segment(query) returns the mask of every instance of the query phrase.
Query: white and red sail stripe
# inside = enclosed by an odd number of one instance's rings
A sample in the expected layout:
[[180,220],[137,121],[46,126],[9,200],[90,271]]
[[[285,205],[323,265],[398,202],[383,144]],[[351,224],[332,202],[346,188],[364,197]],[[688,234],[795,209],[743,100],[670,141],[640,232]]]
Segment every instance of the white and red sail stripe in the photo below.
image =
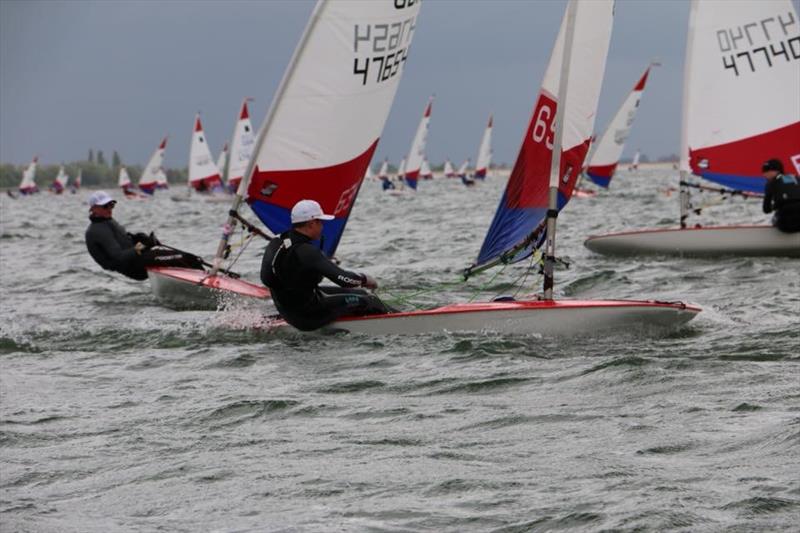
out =
[[148,194],[152,194],[159,185],[159,176],[163,171],[162,167],[167,143],[167,137],[164,137],[151,156],[139,180],[139,189]]
[[39,192],[38,186],[36,185],[35,180],[36,173],[38,162],[38,156],[34,156],[32,161],[24,171],[22,179],[18,188],[19,192],[24,195]]
[[255,145],[255,137],[249,115],[248,102],[251,98],[245,98],[242,103],[232,138],[231,146],[229,157],[227,176],[228,187],[233,191],[236,190],[245,173]]
[[431,96],[425,108],[413,140],[410,151],[406,159],[406,167],[403,176],[406,182],[412,189],[416,189],[422,163],[425,158],[425,152],[432,108],[433,96]]
[[188,181],[191,187],[198,191],[207,191],[221,188],[222,184],[218,167],[212,159],[211,153],[206,140],[199,113],[195,118],[190,153]]
[[800,46],[800,21],[791,0],[751,0],[726,3],[723,10],[716,3],[694,1],[691,6],[684,86],[684,113],[681,158],[681,169],[735,189],[761,193],[765,184],[761,172],[761,165],[766,159],[779,158],[788,172],[800,173]]
[[491,114],[487,125],[482,137],[476,161],[475,176],[476,178],[483,179],[487,176],[488,170],[491,164],[492,150],[491,143],[493,124],[493,117]]
[[586,170],[586,175],[596,184],[603,187],[608,187],[618,164],[637,112],[650,70],[650,66],[648,66],[611,121],[603,134],[593,146],[593,151]]
[[319,1],[259,132],[254,152],[251,176],[243,181],[239,191],[246,187],[249,204],[262,221],[276,234],[290,228],[290,210],[297,201],[308,198],[318,201],[325,212],[333,214],[336,218],[325,223],[323,250],[330,255],[335,250],[388,116],[409,51],[421,2],[410,0],[380,0],[365,2],[358,0]]

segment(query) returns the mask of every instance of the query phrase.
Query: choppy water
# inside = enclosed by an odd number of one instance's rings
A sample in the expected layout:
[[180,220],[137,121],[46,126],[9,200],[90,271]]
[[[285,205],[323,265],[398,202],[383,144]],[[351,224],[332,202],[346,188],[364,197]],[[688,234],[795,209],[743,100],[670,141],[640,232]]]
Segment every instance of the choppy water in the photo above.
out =
[[[557,273],[557,293],[573,297],[684,299],[701,304],[705,311],[685,329],[669,333],[565,340],[485,333],[404,337],[273,334],[246,328],[271,309],[246,306],[215,312],[169,310],[155,304],[146,286],[99,270],[84,251],[85,194],[2,200],[0,365],[0,531],[525,531],[574,530],[797,531],[800,515],[800,271],[793,259],[619,260],[593,255],[580,245],[588,233],[674,223],[678,199],[654,192],[676,180],[668,171],[643,171],[635,177],[622,172],[609,195],[573,201],[559,219],[559,253],[572,261],[572,268]],[[384,197],[373,182],[364,185],[338,253],[345,266],[370,272],[394,295],[452,280],[476,254],[502,189],[497,178],[470,190],[451,181],[423,182],[416,197]],[[226,204],[174,203],[164,194],[152,201],[121,201],[114,214],[131,230],[157,229],[162,240],[211,256]],[[758,202],[738,200],[710,209],[704,221],[764,221]],[[257,281],[261,244],[247,249],[238,267],[247,277]],[[452,289],[419,295],[420,302],[441,303],[470,297],[470,289]],[[490,283],[485,297],[506,291],[524,268],[517,265]]]

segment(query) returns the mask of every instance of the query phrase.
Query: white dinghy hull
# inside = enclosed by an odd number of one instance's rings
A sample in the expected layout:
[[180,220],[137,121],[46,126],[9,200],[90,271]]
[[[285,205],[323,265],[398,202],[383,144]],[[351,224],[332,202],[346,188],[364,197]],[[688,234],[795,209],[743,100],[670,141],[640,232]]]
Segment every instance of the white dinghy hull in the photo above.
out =
[[355,333],[376,335],[393,334],[405,335],[444,332],[467,332],[488,331],[511,335],[584,336],[614,331],[656,328],[673,329],[691,320],[702,310],[698,307],[678,302],[635,301],[617,300],[542,300],[456,304],[429,310],[373,316],[345,318],[333,323],[327,328]]
[[761,256],[800,257],[800,233],[784,233],[771,226],[722,226],[679,229],[646,230],[589,237],[584,243],[587,248],[597,253],[608,255],[671,255],[701,257],[734,256]]
[[212,276],[203,271],[176,267],[149,267],[148,272],[152,291],[157,300],[172,307],[183,309],[205,309],[214,310],[220,306],[222,295],[266,300],[270,298],[269,290],[262,286],[220,274]]

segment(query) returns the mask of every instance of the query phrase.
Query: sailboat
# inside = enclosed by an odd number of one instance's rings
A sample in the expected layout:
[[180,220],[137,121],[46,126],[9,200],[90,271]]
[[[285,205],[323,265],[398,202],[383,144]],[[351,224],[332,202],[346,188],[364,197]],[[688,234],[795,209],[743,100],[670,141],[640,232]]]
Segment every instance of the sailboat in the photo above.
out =
[[578,1],[570,0],[519,155],[476,263],[466,270],[466,277],[491,267],[524,259],[545,246],[543,299],[521,301],[511,300],[456,304],[427,310],[384,315],[342,318],[331,325],[335,329],[372,334],[401,334],[452,331],[494,330],[503,333],[584,334],[608,330],[630,329],[635,326],[677,326],[690,320],[701,310],[695,306],[672,302],[612,300],[556,300],[552,298],[555,248],[555,217],[568,201],[589,146],[611,32],[613,16],[613,0]]
[[129,198],[134,198],[139,196],[134,189],[130,176],[125,166],[121,166],[119,170],[118,179],[118,186],[122,191],[125,196]]
[[633,171],[638,170],[641,154],[641,152],[638,148],[635,153],[631,163],[629,167],[629,171]]
[[377,176],[378,180],[380,181],[382,186],[382,190],[387,191],[385,190],[395,189],[395,186],[391,179],[389,172],[389,167],[388,156],[382,163]]
[[449,178],[453,178],[458,177],[451,161],[448,157],[445,161],[443,171],[444,177]]
[[421,119],[415,134],[407,159],[402,160],[406,164],[398,174],[404,178],[406,184],[413,190],[417,190],[418,181],[421,167],[424,159],[433,100],[433,96],[431,96],[425,108]]
[[156,189],[168,189],[169,187],[167,176],[163,168],[161,168],[157,171],[156,178]]
[[72,191],[75,192],[81,188],[82,182],[82,169],[79,169],[78,173],[75,179],[73,180]]
[[35,182],[36,171],[38,162],[38,156],[34,156],[32,161],[25,170],[21,181],[18,190],[21,195],[30,195],[40,192]]
[[430,167],[427,157],[425,157],[422,162],[419,175],[419,179],[428,180],[433,179],[433,173]]
[[372,171],[371,165],[368,165],[364,176],[364,180],[366,181],[370,181],[375,179],[375,177]]
[[222,183],[219,168],[212,159],[211,153],[205,138],[203,127],[198,113],[195,118],[190,154],[188,179],[190,188],[197,192],[205,193],[212,192],[218,192],[222,191]]
[[[211,269],[197,280],[195,272],[187,269],[147,269],[154,288],[164,294],[184,289],[229,292],[264,298],[269,296],[267,289],[232,278],[221,269],[230,250],[229,241],[236,228],[256,229],[238,211],[245,199],[261,221],[276,235],[290,228],[290,211],[297,201],[309,197],[319,202],[324,210],[337,218],[325,224],[323,250],[330,257],[337,247],[369,163],[375,151],[398,86],[415,29],[420,2],[397,3],[392,0],[365,2],[358,0],[318,0],[257,136],[253,155],[234,198]],[[397,28],[397,36],[383,44],[342,38],[343,35],[371,35],[370,39],[379,39],[380,28]],[[374,49],[382,46],[385,54],[376,59]],[[396,66],[384,70],[387,61]],[[250,293],[260,288],[260,296]]]
[[249,115],[248,104],[249,98],[245,98],[242,103],[236,124],[234,129],[227,172],[227,185],[230,192],[235,192],[247,168],[248,163],[251,157],[255,142],[255,137]]
[[641,101],[641,97],[645,87],[650,71],[651,65],[647,68],[624,101],[604,132],[595,144],[586,169],[585,174],[592,182],[601,187],[608,188],[623,151]]
[[[684,76],[680,172],[680,227],[640,230],[590,237],[585,242],[586,247],[595,252],[612,255],[651,254],[701,256],[779,256],[800,257],[800,233],[789,234],[767,225],[688,227],[687,220],[691,209],[690,187],[707,188],[688,182],[690,173],[732,189],[731,193],[744,195],[764,193],[765,181],[760,175],[761,163],[767,159],[778,158],[790,172],[800,173],[800,79],[796,58],[791,52],[800,40],[800,28],[796,12],[790,0],[766,0],[733,2],[720,11],[717,4],[693,0],[691,4]],[[737,28],[748,28],[747,44],[735,33]],[[796,21],[782,25],[778,21]]]
[[159,186],[160,176],[164,173],[162,168],[167,141],[167,137],[164,137],[151,156],[140,177],[138,186],[141,191],[147,194],[152,195]]
[[66,188],[68,184],[69,177],[67,174],[63,165],[61,165],[57,174],[50,188],[54,194],[62,194]]
[[459,168],[457,172],[457,176],[461,179],[462,183],[467,186],[471,186],[475,185],[475,181],[473,177],[469,175],[469,167],[471,162],[471,158],[467,158],[462,164]]
[[479,148],[474,177],[482,180],[486,178],[491,164],[492,151],[491,142],[493,123],[493,117],[490,115],[486,128],[484,131]]

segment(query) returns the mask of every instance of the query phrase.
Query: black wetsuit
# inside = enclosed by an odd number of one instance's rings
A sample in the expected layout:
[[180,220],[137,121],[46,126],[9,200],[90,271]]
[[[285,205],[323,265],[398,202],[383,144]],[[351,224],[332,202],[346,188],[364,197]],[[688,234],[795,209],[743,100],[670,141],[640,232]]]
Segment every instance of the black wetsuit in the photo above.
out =
[[[153,237],[142,233],[132,234],[127,233],[124,227],[111,218],[103,218],[90,216],[91,225],[86,229],[85,238],[87,248],[91,256],[103,269],[117,272],[135,280],[147,280],[146,266],[174,266],[186,268],[203,268],[201,260],[197,257],[187,253],[165,248],[159,248],[157,240]],[[145,245],[145,249],[139,256],[135,250],[135,245],[140,242]]]
[[763,203],[763,213],[775,212],[773,219],[773,225],[783,232],[795,232],[800,231],[800,182],[796,176],[780,174],[773,179],[768,179],[765,188]]
[[[361,288],[366,280],[365,276],[344,270],[335,265],[308,237],[293,229],[273,239],[268,245],[263,258],[261,270],[261,280],[271,291],[273,301],[279,313],[289,324],[303,331],[311,331],[322,327],[342,316],[356,316],[387,313],[389,309],[375,296]],[[336,283],[340,287],[318,287],[324,277]]]

